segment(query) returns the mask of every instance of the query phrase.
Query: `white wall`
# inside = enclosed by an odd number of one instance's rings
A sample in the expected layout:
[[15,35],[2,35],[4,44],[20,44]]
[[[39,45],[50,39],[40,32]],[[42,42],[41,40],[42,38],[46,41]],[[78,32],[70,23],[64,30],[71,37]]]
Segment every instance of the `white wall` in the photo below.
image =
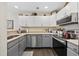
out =
[[8,20],[13,20],[14,22],[14,29],[18,27],[16,22],[18,21],[18,17],[16,13],[10,13],[7,19]]
[[3,55],[1,56],[6,56],[7,54],[7,37],[6,24],[6,16],[7,12],[6,14],[7,10],[6,7],[6,3],[4,3],[0,2],[0,56]]
[[[14,20],[14,30],[16,26],[16,28],[19,26],[15,25],[18,23],[16,23],[18,19],[18,9],[14,9],[16,8],[10,6],[9,4],[8,6],[7,9],[8,7],[7,19],[8,20]],[[8,3],[7,2],[7,4],[8,4]]]

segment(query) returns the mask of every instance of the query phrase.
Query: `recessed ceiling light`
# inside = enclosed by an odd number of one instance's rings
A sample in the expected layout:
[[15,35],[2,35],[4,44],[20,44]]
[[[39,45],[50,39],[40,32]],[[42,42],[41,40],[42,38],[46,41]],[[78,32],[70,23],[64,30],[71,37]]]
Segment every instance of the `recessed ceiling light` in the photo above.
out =
[[47,9],[49,7],[45,6],[44,8]]
[[15,5],[14,7],[17,9],[18,9],[18,6]]

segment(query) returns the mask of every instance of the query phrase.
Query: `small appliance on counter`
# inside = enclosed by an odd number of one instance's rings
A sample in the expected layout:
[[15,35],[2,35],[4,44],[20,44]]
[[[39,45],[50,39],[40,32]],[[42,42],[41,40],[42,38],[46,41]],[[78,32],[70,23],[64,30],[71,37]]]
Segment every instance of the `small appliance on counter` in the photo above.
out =
[[63,29],[59,28],[61,29],[57,29],[56,33],[57,33],[58,36],[63,38]]
[[70,35],[69,32],[64,32],[63,34],[63,38],[68,39],[70,39]]
[[64,38],[69,39],[76,39],[76,35],[75,32],[70,30],[71,31],[67,31],[63,33]]

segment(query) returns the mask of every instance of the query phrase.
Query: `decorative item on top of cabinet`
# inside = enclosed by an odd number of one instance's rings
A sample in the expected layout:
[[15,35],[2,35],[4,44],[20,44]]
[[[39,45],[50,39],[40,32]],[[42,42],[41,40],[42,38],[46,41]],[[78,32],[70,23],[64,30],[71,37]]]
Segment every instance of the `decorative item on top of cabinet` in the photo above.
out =
[[31,16],[35,16],[39,15],[35,12],[31,14],[33,15]]
[[46,14],[43,15],[46,16]]
[[20,13],[17,15],[22,16],[23,16],[23,13]]

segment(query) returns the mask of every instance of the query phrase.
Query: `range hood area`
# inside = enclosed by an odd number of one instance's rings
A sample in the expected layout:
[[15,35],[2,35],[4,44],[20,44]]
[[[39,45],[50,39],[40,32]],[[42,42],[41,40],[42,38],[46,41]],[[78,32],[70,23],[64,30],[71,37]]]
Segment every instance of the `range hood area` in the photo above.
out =
[[57,21],[57,25],[63,26],[66,25],[74,24],[78,24],[78,13],[72,13],[71,15],[66,17],[62,19]]

